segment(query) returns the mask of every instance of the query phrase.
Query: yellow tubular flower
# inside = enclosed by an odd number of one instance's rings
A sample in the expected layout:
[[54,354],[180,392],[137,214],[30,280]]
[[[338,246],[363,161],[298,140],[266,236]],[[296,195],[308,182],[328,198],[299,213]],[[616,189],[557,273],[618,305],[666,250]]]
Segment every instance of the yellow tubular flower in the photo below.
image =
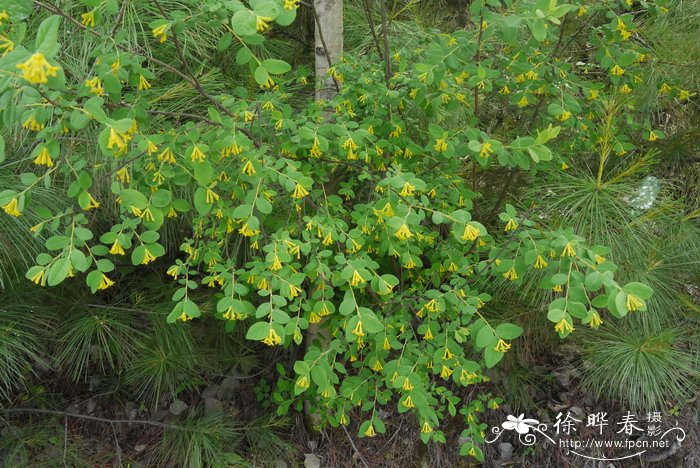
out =
[[116,176],[119,181],[123,184],[128,184],[130,181],[130,175],[128,169],[125,167],[116,172]]
[[168,147],[160,153],[157,157],[160,161],[170,163],[175,163],[176,161],[174,154],[170,148],[171,147]]
[[565,319],[561,319],[555,326],[555,331],[559,333],[563,333],[570,332],[574,331],[574,327]]
[[206,157],[204,153],[196,146],[195,145],[191,153],[190,158],[193,163],[196,162],[203,163]]
[[356,325],[352,331],[352,332],[355,336],[360,337],[365,336],[363,329],[361,320],[359,320]]
[[473,241],[477,239],[479,235],[479,230],[475,228],[469,224],[466,224],[461,239],[467,241]]
[[48,81],[48,77],[56,77],[59,69],[57,66],[51,66],[42,53],[37,52],[24,62],[20,64],[16,65],[16,67],[23,71],[22,77],[29,82],[37,84],[46,84]]
[[484,142],[482,145],[479,155],[480,157],[484,158],[488,158],[491,153],[493,153],[492,145],[488,142]]
[[430,328],[428,328],[427,332],[424,334],[423,339],[428,341],[433,339],[434,337]]
[[402,197],[413,196],[416,188],[411,184],[407,182],[404,185],[400,194]]
[[110,127],[110,131],[109,136],[107,147],[108,149],[112,149],[115,147],[120,150],[123,150],[126,146],[125,135],[121,133],[116,131],[114,128]]
[[109,251],[110,254],[117,255],[125,255],[125,252],[123,248],[116,239]]
[[453,372],[453,370],[452,369],[446,366],[442,366],[441,372],[440,373],[440,377],[444,379],[448,379]]
[[310,315],[309,322],[310,323],[314,324],[322,322],[321,321],[321,316],[320,316],[314,312],[313,311]]
[[219,200],[219,195],[210,189],[207,189],[206,193],[205,200],[207,203],[212,204],[216,201]]
[[40,270],[39,272],[34,275],[31,279],[31,281],[38,285],[42,284],[42,287],[45,283],[45,270]]
[[256,171],[251,161],[249,159],[243,167],[241,171],[244,174],[250,176],[255,175]]
[[[270,329],[266,338],[261,341],[268,346],[273,346],[278,345],[282,343],[281,337],[277,334],[273,328]],[[303,388],[307,388],[309,384],[308,381],[308,377],[304,376],[298,381],[298,385]]]
[[350,283],[351,287],[357,287],[363,285],[364,285],[365,281],[362,277],[357,270],[354,270]]
[[308,195],[309,193],[303,186],[298,183],[296,183],[294,191],[292,197],[298,199],[300,199]]
[[376,361],[371,368],[373,371],[378,372],[382,370],[383,368],[382,364],[378,361]]
[[506,271],[503,275],[503,277],[511,281],[516,281],[519,277],[517,273],[513,267],[510,268],[510,269]]
[[435,144],[433,149],[439,153],[442,153],[448,149],[448,145],[446,141],[447,140],[440,138],[442,139],[437,139]]
[[102,277],[97,289],[102,290],[106,289],[115,284],[112,280],[107,277],[106,275],[102,274]]
[[84,210],[88,211],[87,210],[99,208],[100,204],[92,195],[88,193],[89,200],[88,204],[84,209]]
[[298,297],[302,290],[296,286],[292,284],[289,284],[288,288],[289,290],[289,294],[290,298],[293,298]]
[[256,31],[259,32],[263,32],[270,27],[268,23],[273,20],[272,19],[271,17],[261,16],[257,16],[256,14]]
[[147,142],[146,146],[147,152],[150,156],[158,151],[158,147],[150,140],[146,140]]
[[368,428],[365,430],[364,435],[368,437],[374,437],[376,434],[373,425],[370,424]]
[[48,167],[53,167],[54,165],[47,147],[45,145],[41,150],[38,155],[33,162],[37,165],[44,165]]
[[137,89],[140,91],[150,89],[152,86],[143,75],[139,75],[139,81]]
[[498,352],[503,353],[507,352],[511,347],[512,346],[504,341],[505,340],[500,339],[499,340],[495,347],[494,346],[494,351]]
[[141,264],[146,265],[156,260],[156,257],[147,249],[145,249],[145,252],[144,257],[141,263]]
[[406,224],[404,222],[394,235],[399,239],[402,240],[406,240],[412,237],[413,237],[413,235]]
[[639,310],[641,310],[644,306],[644,302],[633,294],[627,294],[626,307],[629,312],[633,312]]
[[223,318],[227,320],[235,320],[236,316],[236,314],[233,310],[230,306],[222,316],[222,318]]
[[568,241],[562,253],[562,257],[574,257],[576,254],[574,248]]
[[408,408],[414,408],[415,406],[414,402],[413,402],[411,397],[409,394],[402,402],[403,405]]
[[529,103],[529,101],[526,95],[523,95],[522,97],[517,103],[519,107],[526,107]]
[[594,311],[590,321],[589,324],[590,327],[596,329],[600,326],[603,322],[598,313]]
[[518,225],[516,221],[512,218],[511,218],[506,225],[504,230],[506,231],[510,231],[514,230],[518,228]]
[[625,70],[620,67],[619,65],[615,65],[610,71],[610,73],[614,76],[621,76],[623,73],[624,75]]
[[167,39],[167,31],[169,30],[170,24],[166,23],[164,24],[153,29],[152,28],[152,32],[153,36],[160,39],[160,43],[164,43]]
[[433,432],[433,428],[427,421],[423,423],[421,430],[422,433],[429,433]]
[[81,14],[81,24],[82,24],[87,27],[94,27],[95,25],[95,12],[93,9],[92,11],[85,13]]
[[175,279],[179,276],[180,267],[176,265],[171,265],[173,266],[169,267],[166,273],[167,274]]
[[596,264],[600,264],[606,261],[606,258],[600,255],[596,254],[594,254],[594,257]]
[[193,319],[192,318],[184,312],[182,312],[182,314],[176,319],[183,322],[185,322]]
[[539,269],[541,269],[547,267],[548,264],[544,258],[540,255],[538,255],[535,262],[534,267],[534,268]]
[[3,51],[2,55],[4,56],[6,54],[14,50],[15,44],[13,41],[6,37],[2,35],[0,35],[0,51]]

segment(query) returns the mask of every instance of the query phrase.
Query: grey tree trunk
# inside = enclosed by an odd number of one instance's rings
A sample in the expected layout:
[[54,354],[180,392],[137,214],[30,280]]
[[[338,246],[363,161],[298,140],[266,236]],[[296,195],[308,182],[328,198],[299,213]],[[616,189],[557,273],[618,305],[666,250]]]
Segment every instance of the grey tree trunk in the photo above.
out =
[[343,52],[343,0],[314,0],[314,6],[316,14],[315,41],[315,72],[317,88],[316,99],[328,99],[333,97],[337,94],[336,85],[332,77],[327,76],[330,61],[331,66],[337,63]]
[[[315,59],[316,92],[315,96],[316,100],[330,99],[337,95],[337,89],[338,83],[328,73],[328,69],[338,62],[343,52],[343,0],[314,0],[315,34],[315,47],[314,51]],[[322,322],[318,324],[310,324],[305,337],[306,348],[317,342],[323,349],[331,341],[327,330],[321,330]],[[305,409],[307,423],[314,429],[319,428],[321,420],[321,414],[307,403]],[[335,181],[331,180],[331,185],[336,185]]]

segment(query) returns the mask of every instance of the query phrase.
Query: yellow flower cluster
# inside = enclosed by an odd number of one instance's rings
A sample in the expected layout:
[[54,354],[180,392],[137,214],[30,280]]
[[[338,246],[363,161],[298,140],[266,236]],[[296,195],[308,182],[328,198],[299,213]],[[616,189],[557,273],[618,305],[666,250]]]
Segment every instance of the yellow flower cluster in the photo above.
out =
[[32,55],[28,60],[15,66],[23,72],[22,77],[29,82],[36,84],[44,84],[48,83],[48,77],[55,77],[60,68],[56,66],[52,66],[45,58],[44,54],[37,52]]

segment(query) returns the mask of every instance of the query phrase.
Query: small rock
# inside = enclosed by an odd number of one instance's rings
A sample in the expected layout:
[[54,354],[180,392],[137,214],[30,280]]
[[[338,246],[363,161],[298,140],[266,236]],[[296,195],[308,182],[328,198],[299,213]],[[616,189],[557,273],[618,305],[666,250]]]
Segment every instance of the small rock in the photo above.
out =
[[320,459],[316,454],[311,453],[307,453],[303,455],[305,455],[304,466],[306,468],[320,468],[321,464],[321,460]]
[[219,386],[219,388],[216,395],[218,399],[223,400],[232,400],[235,396],[240,386],[239,378],[235,376],[231,376],[224,379]]
[[215,398],[204,398],[204,409],[206,416],[211,414],[220,412],[224,409],[221,401]]
[[181,400],[177,399],[171,403],[171,404],[169,408],[170,413],[171,413],[176,416],[178,416],[184,412],[188,407],[188,405]]
[[97,405],[97,404],[93,399],[89,399],[86,404],[86,410],[87,414],[92,414],[95,409]]
[[220,386],[216,384],[213,384],[204,389],[201,396],[205,400],[208,398],[215,398],[219,390]]
[[498,444],[498,448],[499,456],[501,460],[510,460],[513,454],[513,445],[510,443],[505,442],[503,443]]
[[164,419],[170,414],[168,410],[160,409],[162,410],[155,410],[151,411],[151,419],[152,419],[156,421],[161,421]]
[[582,420],[585,419],[586,413],[581,408],[576,406],[573,406],[569,408],[570,412]]

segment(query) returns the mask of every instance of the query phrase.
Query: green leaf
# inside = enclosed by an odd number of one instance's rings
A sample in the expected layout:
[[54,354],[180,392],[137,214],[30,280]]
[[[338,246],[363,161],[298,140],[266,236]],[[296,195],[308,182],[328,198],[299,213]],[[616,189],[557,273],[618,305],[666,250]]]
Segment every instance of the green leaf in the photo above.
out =
[[281,60],[273,59],[267,59],[262,62],[262,66],[266,69],[269,74],[283,74],[288,72],[291,70],[291,66],[286,62]]
[[250,340],[259,341],[267,337],[269,333],[270,329],[270,324],[267,322],[257,322],[251,326],[248,330],[246,334],[246,338]]
[[62,282],[68,275],[70,271],[71,267],[71,261],[67,258],[61,258],[54,262],[49,271],[47,283],[50,286],[54,286]]
[[496,339],[496,333],[491,326],[486,325],[480,329],[476,337],[475,343],[476,347],[480,349],[485,347]]
[[622,288],[626,293],[631,294],[643,300],[647,300],[652,296],[653,292],[652,288],[642,283],[637,282],[633,282],[627,284]]
[[508,323],[504,323],[496,327],[496,334],[501,338],[505,340],[510,340],[514,339],[518,337],[523,334],[523,329],[516,325]]
[[495,366],[499,362],[503,359],[505,353],[503,353],[496,351],[491,347],[484,349],[484,360],[487,368],[491,368]]
[[133,206],[139,209],[144,209],[148,204],[148,199],[140,192],[136,190],[132,189],[125,189],[119,194],[124,205],[128,207]]
[[270,78],[268,72],[264,66],[260,64],[256,69],[253,76],[257,83],[261,86],[263,86],[267,84]]
[[234,14],[231,20],[231,25],[233,30],[237,35],[244,36],[251,35],[256,33],[256,15],[250,10],[245,9],[239,11]]
[[32,13],[33,7],[33,0],[0,0],[0,11],[6,11],[9,15],[11,20],[15,22],[25,19]]
[[540,19],[534,19],[529,25],[531,31],[534,38],[539,42],[545,41],[547,35],[547,31],[545,22]]
[[36,51],[42,53],[48,57],[52,57],[61,49],[57,41],[58,31],[61,18],[57,15],[52,15],[42,21],[37,30],[37,34],[35,43],[36,47]]
[[602,287],[603,279],[602,275],[598,272],[594,271],[587,275],[584,284],[586,289],[590,291],[598,291]]

